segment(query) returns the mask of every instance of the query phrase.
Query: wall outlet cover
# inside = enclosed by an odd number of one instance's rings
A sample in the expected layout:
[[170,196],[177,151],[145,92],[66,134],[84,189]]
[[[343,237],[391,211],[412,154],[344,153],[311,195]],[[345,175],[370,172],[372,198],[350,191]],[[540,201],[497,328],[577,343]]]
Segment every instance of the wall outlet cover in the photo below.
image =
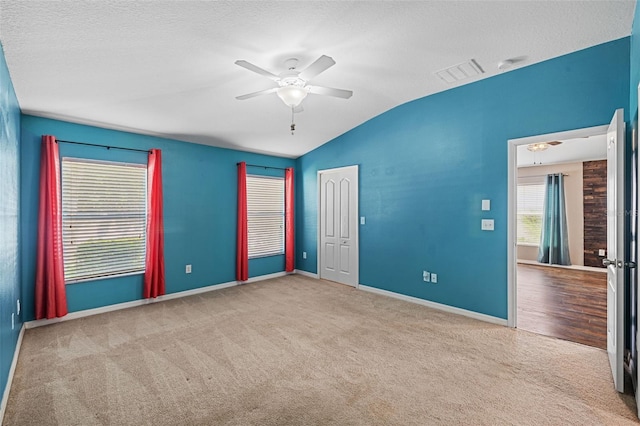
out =
[[186,265],[185,269],[185,273],[188,274],[190,274],[192,271],[192,265],[188,264],[190,265]]
[[487,231],[493,231],[494,229],[494,220],[492,219],[482,219],[481,224],[481,229]]
[[431,273],[431,282],[433,283],[437,283],[438,281],[438,277],[436,273]]
[[307,258],[307,254],[306,251],[304,252],[302,252],[302,258],[305,259]]

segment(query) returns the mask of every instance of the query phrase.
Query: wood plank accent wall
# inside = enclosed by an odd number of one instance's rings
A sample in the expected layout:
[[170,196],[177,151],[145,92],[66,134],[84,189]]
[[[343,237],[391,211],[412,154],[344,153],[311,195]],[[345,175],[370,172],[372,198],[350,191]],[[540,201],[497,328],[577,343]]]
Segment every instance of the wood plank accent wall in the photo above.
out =
[[606,212],[607,206],[607,160],[583,161],[583,185],[584,207],[584,266],[603,267],[602,262],[603,257],[598,255],[598,249],[606,249],[607,243],[607,236],[606,232],[607,222]]

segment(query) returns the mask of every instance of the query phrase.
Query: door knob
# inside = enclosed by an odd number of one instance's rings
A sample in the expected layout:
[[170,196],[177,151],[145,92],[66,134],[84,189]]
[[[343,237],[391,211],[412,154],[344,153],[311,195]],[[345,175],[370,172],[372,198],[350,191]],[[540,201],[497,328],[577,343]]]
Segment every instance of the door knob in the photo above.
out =
[[603,263],[604,266],[616,265],[616,261],[614,260],[607,259],[603,259],[602,263]]

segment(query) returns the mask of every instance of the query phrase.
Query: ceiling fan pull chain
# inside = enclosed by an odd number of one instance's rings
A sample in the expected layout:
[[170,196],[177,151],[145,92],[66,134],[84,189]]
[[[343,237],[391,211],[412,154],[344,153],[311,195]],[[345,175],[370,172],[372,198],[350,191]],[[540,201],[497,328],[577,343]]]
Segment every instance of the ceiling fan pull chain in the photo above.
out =
[[291,110],[292,114],[290,130],[291,130],[291,135],[294,135],[295,128],[294,117],[294,108],[292,105]]

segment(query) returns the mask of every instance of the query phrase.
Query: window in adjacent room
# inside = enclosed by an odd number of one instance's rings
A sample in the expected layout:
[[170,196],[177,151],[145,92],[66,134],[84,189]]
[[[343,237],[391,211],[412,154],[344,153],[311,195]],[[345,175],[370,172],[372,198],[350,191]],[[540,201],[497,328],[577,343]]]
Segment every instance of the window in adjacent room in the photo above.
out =
[[144,273],[145,267],[147,193],[146,189],[147,173],[146,165],[136,164],[105,162],[71,158],[62,158],[62,209],[64,273],[66,284],[75,282],[111,276]]
[[284,179],[280,177],[274,177],[247,175],[247,214],[248,236],[248,257],[252,258],[282,254],[284,253]]
[[517,188],[517,240],[518,244],[525,244],[538,245],[540,241],[542,223],[545,186],[543,178],[519,178]]

